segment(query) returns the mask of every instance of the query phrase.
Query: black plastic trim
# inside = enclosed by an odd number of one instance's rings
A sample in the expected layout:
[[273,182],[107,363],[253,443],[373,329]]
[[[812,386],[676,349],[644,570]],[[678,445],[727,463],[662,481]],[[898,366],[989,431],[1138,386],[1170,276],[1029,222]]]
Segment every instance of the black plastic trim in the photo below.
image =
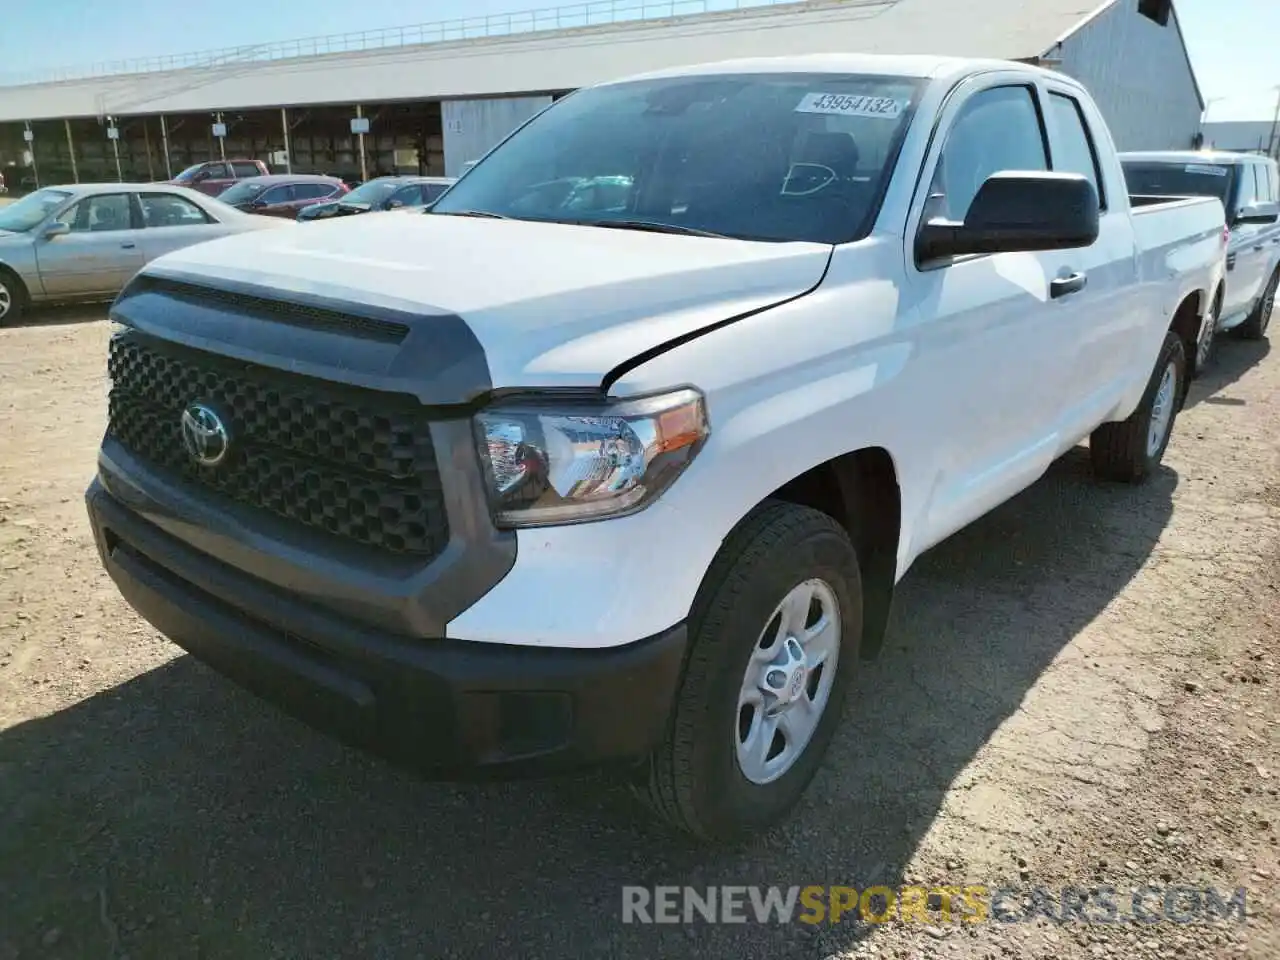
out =
[[643,757],[663,736],[683,667],[688,634],[683,622],[654,637],[602,650],[563,649],[401,636],[344,619],[196,557],[188,548],[130,516],[95,479],[86,492],[86,503],[102,562],[126,600],[162,633],[219,672],[306,722],[342,740],[426,772],[457,777],[538,775],[615,760],[628,761]]

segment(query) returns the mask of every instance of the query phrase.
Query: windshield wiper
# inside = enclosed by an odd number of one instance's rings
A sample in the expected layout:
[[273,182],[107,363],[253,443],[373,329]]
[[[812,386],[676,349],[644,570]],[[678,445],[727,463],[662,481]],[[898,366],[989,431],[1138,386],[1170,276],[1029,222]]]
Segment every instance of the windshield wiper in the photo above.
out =
[[691,236],[725,239],[732,239],[726,235],[690,227],[660,222],[637,220],[602,220],[600,221],[565,221],[572,223],[589,226]]
[[436,211],[427,206],[423,213],[433,213],[439,215],[445,215],[509,220],[514,218],[504,215],[487,211],[477,210],[443,211]]

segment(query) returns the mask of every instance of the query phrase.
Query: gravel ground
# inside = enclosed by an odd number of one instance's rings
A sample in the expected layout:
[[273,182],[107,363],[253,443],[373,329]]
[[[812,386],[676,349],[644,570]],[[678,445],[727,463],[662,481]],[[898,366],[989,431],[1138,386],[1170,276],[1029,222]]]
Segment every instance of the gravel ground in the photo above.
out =
[[[337,745],[282,716],[183,655],[127,609],[99,567],[80,501],[105,417],[104,349],[108,332],[99,307],[37,312],[27,324],[0,333],[0,957],[128,958],[673,957],[1280,957],[1275,908],[1280,734],[1274,644],[1280,612],[1280,367],[1265,345],[1226,341],[1211,374],[1194,388],[1159,476],[1140,490],[1093,483],[1083,449],[1065,456],[1038,485],[924,556],[903,584],[886,654],[863,671],[827,764],[794,817],[771,835],[735,849],[697,849],[660,831],[617,785],[602,777],[480,787],[425,783]],[[623,925],[622,884],[869,885],[878,881],[1029,886],[1247,886],[1249,922],[1129,924],[1033,923]]]

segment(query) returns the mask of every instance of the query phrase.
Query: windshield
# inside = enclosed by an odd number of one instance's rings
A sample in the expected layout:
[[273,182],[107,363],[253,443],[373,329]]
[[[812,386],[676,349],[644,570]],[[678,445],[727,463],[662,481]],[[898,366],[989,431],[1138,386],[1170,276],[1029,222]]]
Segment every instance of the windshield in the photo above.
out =
[[50,213],[71,196],[68,192],[49,189],[41,189],[13,203],[0,208],[0,230],[19,232],[28,231],[43,221]]
[[204,165],[203,163],[198,163],[187,168],[173,178],[175,180],[184,180],[189,179],[195,175]]
[[584,89],[563,99],[527,124],[470,170],[430,209],[432,214],[479,213],[523,219],[590,224],[628,221],[748,239],[839,243],[868,233],[908,122],[920,80],[853,75],[789,74],[699,76],[629,82]]
[[1217,197],[1228,209],[1235,178],[1235,166],[1222,164],[1174,162],[1124,161],[1122,165],[1129,194],[1139,196],[1198,196]]
[[388,179],[376,179],[364,183],[341,198],[341,202],[377,204],[389,197],[396,189],[402,185],[399,181]]
[[248,179],[236,183],[219,193],[216,198],[226,204],[237,204],[249,202],[266,189],[267,184],[263,184],[252,179]]

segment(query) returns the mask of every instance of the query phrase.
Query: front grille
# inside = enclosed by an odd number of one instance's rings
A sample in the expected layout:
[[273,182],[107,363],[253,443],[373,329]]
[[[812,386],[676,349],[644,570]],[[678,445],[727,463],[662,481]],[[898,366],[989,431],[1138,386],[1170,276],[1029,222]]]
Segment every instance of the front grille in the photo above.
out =
[[[141,459],[191,485],[213,491],[233,501],[357,543],[395,553],[434,557],[445,548],[449,534],[435,454],[423,408],[411,397],[354,388],[154,341],[131,331],[111,339],[108,370],[111,381],[108,434]],[[215,467],[203,467],[188,455],[182,438],[181,415],[193,402],[208,405],[224,420],[231,436],[230,453]]]

